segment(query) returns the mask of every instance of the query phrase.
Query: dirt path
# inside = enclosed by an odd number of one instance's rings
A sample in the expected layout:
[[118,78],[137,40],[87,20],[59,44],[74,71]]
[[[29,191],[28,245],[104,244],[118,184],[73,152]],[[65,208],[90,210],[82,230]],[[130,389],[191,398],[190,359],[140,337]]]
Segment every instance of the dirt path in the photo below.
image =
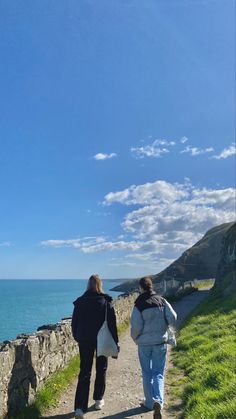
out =
[[[107,388],[105,396],[105,408],[101,411],[95,411],[93,408],[93,400],[90,398],[89,411],[85,416],[86,419],[108,419],[143,418],[148,419],[153,417],[152,412],[144,412],[139,403],[143,396],[141,375],[137,353],[137,349],[129,335],[129,330],[121,337],[121,352],[118,360],[109,359],[109,365],[107,377]],[[51,409],[43,419],[69,419],[74,418],[73,409],[76,382],[69,386],[56,408]],[[207,296],[209,291],[205,290],[201,290],[190,295],[173,304],[173,306],[178,315],[178,327],[188,314]],[[168,413],[168,408],[165,408],[163,416],[166,419],[170,419],[174,417],[173,415]],[[168,388],[166,388],[167,406],[168,404]],[[93,385],[94,376],[91,384]]]

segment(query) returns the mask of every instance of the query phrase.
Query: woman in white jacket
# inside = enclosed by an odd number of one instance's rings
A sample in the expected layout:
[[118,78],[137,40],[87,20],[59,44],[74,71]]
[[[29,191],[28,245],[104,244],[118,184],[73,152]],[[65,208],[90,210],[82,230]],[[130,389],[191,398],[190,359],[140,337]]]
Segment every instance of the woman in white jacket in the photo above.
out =
[[144,406],[149,410],[154,410],[154,418],[158,419],[162,418],[161,411],[164,400],[164,372],[166,361],[166,357],[167,347],[166,343],[167,339],[167,331],[168,325],[174,326],[177,318],[177,315],[169,303],[163,298],[157,295],[153,290],[152,278],[148,277],[143,277],[139,282],[141,294],[137,299],[131,317],[131,335],[133,339],[138,346],[138,353],[142,371],[144,395],[145,399]]

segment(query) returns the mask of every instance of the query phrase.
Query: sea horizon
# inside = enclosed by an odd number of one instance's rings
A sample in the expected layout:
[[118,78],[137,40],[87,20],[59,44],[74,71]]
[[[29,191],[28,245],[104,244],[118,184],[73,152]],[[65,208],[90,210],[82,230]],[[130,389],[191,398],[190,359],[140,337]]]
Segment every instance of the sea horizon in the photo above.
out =
[[[35,333],[38,327],[47,324],[53,324],[58,322],[63,318],[71,316],[73,311],[73,301],[86,291],[87,279],[81,279],[77,280],[73,279],[68,280],[58,279],[45,279],[41,280],[37,279],[0,279],[0,317],[2,320],[0,324],[0,342],[7,340],[11,340],[15,339],[17,335],[24,333],[28,334]],[[120,283],[112,280],[104,280],[103,286],[105,292],[110,294],[114,298],[118,297],[120,293],[109,290]]]
[[[87,279],[87,282],[89,278],[0,278],[0,281],[42,281],[86,281]],[[101,278],[103,282],[104,281],[113,282],[113,281],[117,282],[122,281],[128,281],[133,279],[135,278]]]

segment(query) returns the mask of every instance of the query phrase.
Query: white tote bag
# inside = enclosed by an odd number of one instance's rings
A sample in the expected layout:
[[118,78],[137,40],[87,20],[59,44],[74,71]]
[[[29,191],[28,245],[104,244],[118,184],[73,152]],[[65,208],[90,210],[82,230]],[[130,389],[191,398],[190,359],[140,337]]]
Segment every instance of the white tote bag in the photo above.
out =
[[167,320],[166,313],[165,311],[166,305],[164,307],[164,315],[165,321],[167,325],[167,336],[166,343],[174,347],[178,346],[177,345],[175,330],[169,324]]
[[116,343],[113,338],[108,326],[107,317],[107,303],[105,303],[105,320],[98,333],[97,338],[97,357],[102,356],[108,357],[110,356],[117,357],[118,355],[118,348]]

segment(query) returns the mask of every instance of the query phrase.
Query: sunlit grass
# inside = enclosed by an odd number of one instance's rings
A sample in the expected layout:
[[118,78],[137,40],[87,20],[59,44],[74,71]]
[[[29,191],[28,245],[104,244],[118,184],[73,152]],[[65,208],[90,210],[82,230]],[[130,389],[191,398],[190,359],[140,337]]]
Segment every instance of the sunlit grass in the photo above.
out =
[[200,418],[207,419],[236,419],[236,296],[232,295],[226,298],[213,294],[210,297],[198,306],[185,323],[179,334],[178,341],[178,347],[172,352],[172,360],[174,367],[168,375],[168,380],[172,397],[181,397],[183,404],[183,413],[182,417],[190,419]]
[[213,279],[206,279],[204,280],[200,280],[196,281],[195,285],[194,283],[195,288],[200,289],[198,290],[205,288],[209,288],[213,287],[215,280]]

